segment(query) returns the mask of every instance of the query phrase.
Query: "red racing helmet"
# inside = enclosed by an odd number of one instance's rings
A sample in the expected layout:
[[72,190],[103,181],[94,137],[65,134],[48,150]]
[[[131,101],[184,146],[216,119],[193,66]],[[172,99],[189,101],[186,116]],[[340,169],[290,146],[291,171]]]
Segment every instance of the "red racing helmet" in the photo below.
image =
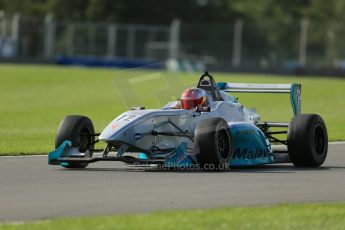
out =
[[189,110],[194,108],[197,107],[205,106],[206,104],[206,91],[202,89],[193,87],[194,88],[189,88],[183,91],[181,98],[181,108]]

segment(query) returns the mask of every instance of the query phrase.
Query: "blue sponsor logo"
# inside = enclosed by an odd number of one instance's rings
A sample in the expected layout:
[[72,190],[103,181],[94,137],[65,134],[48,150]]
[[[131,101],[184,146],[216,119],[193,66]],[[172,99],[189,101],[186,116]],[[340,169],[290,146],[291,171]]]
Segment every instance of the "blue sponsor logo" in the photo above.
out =
[[235,134],[236,135],[254,135],[256,131],[255,129],[242,129],[244,130],[238,129]]
[[237,148],[234,152],[233,158],[242,159],[249,159],[264,158],[269,157],[273,154],[268,150],[266,149],[262,149],[258,148],[255,150],[253,150],[245,148],[243,149]]

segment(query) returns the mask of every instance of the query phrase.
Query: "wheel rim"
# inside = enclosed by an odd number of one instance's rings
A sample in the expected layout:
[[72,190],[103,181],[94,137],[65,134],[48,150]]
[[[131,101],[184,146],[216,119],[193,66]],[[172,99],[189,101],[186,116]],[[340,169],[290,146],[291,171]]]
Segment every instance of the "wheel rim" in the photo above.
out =
[[316,152],[318,155],[322,155],[324,153],[326,142],[326,140],[324,131],[320,125],[316,127],[314,131],[314,148]]
[[218,152],[222,159],[227,159],[229,155],[230,147],[230,140],[228,132],[224,129],[218,131],[217,140],[217,146]]
[[90,134],[90,130],[86,128],[84,128],[81,132],[78,139],[79,151],[81,152],[85,152],[90,149],[91,144],[91,140],[89,135],[81,135],[84,134]]

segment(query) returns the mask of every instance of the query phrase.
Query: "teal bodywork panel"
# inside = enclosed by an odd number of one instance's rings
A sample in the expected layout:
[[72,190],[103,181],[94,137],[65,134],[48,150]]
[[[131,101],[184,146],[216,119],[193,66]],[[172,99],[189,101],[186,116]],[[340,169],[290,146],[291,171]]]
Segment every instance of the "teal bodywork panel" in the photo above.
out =
[[231,159],[229,163],[230,166],[248,166],[264,164],[268,164],[273,162],[273,155],[270,144],[260,129],[253,125],[248,123],[235,123],[230,126],[231,139],[232,147],[232,155]]

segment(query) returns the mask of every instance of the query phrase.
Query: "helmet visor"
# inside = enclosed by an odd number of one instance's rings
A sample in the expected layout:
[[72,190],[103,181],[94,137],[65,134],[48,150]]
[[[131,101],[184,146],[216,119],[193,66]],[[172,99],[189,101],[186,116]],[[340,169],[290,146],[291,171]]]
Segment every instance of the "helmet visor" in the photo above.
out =
[[182,109],[187,109],[187,110],[195,108],[199,106],[203,106],[205,102],[205,97],[202,97],[198,99],[181,99],[181,105]]

